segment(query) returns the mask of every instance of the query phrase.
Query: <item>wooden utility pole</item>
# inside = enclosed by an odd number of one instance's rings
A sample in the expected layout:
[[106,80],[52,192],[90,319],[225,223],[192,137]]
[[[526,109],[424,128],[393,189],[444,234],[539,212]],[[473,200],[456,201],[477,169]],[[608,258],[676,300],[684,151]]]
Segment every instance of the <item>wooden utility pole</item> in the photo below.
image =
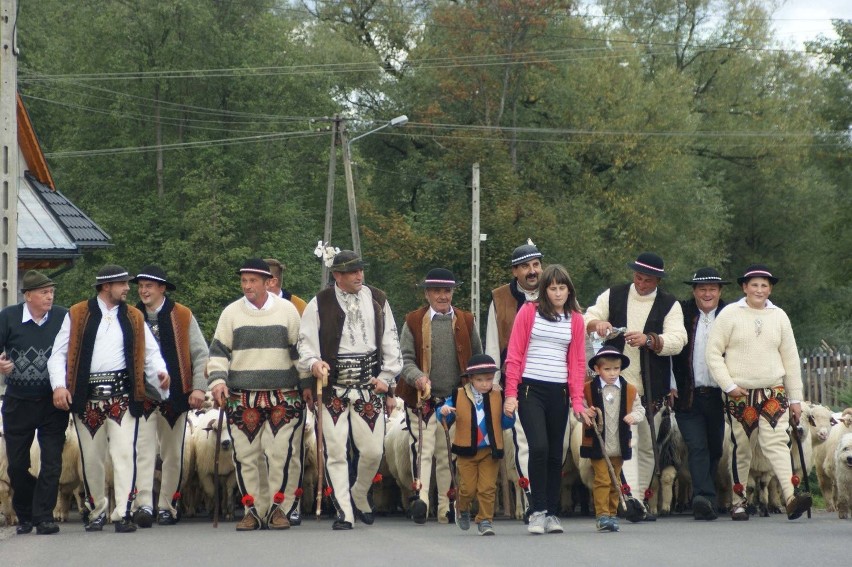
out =
[[480,243],[481,239],[480,230],[480,174],[479,163],[474,163],[472,170],[472,215],[471,268],[471,310],[474,316],[475,327],[479,332],[480,304]]
[[360,257],[361,255],[361,249],[359,228],[357,208],[352,170],[349,142],[346,133],[345,124],[340,128],[340,136],[343,155],[344,170],[347,195],[353,251]]
[[[336,147],[338,128],[341,120],[339,115],[335,115],[332,121],[331,134],[331,143],[329,157],[329,170],[327,190],[327,197],[325,217],[325,224],[323,238],[323,246],[330,244],[332,232],[333,212],[335,181],[336,159]],[[320,291],[328,285],[329,269],[325,264],[324,258],[321,258],[322,268]]]
[[18,52],[15,38],[17,11],[16,0],[0,0],[0,114],[2,114],[2,128],[0,144],[2,151],[0,169],[0,179],[2,186],[0,197],[0,210],[2,217],[0,228],[0,296],[0,308],[16,303],[18,298],[17,287],[18,266],[17,256],[17,214],[19,171],[19,157],[17,123],[17,60]]

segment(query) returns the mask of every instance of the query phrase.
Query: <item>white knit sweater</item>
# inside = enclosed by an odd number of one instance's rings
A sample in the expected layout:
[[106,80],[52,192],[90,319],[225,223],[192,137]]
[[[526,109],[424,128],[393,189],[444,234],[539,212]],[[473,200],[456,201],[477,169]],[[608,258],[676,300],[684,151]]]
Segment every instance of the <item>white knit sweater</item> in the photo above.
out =
[[706,351],[706,359],[711,375],[723,390],[727,392],[737,386],[748,389],[765,388],[784,385],[788,399],[802,401],[803,389],[798,351],[790,322],[785,312],[770,303],[763,309],[754,309],[748,306],[744,298],[720,312],[711,330]]

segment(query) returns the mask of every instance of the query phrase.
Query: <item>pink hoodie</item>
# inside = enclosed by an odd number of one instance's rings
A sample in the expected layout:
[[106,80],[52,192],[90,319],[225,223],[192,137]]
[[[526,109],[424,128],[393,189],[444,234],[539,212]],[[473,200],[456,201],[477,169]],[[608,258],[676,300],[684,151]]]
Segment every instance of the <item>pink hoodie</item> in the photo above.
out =
[[[537,307],[537,303],[530,302],[523,305],[516,315],[508,346],[506,365],[505,397],[517,397],[518,387],[521,381]],[[582,315],[576,311],[571,313],[571,325],[572,337],[567,354],[566,362],[568,369],[568,390],[573,408],[582,408],[584,404],[584,394],[583,389],[586,377],[585,342],[585,323]]]

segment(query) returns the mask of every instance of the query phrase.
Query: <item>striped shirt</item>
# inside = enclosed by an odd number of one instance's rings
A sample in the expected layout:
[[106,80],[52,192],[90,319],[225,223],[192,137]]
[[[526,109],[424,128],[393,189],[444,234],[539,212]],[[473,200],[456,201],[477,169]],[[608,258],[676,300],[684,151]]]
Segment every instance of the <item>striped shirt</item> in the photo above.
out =
[[568,375],[567,354],[572,337],[571,326],[571,316],[560,316],[557,321],[549,321],[536,312],[532,330],[525,364],[522,375],[525,380],[529,379],[552,383],[566,384]]

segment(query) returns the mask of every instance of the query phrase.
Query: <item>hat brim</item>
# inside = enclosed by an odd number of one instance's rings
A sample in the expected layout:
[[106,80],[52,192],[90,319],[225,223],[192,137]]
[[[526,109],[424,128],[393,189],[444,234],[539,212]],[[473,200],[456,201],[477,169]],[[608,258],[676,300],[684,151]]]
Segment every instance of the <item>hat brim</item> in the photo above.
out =
[[737,279],[737,284],[741,285],[745,283],[749,280],[755,278],[761,278],[768,279],[772,285],[778,284],[779,278],[773,276],[761,275],[753,275],[746,277],[741,277]]
[[56,287],[56,283],[52,281],[48,281],[37,285],[25,288],[21,288],[20,292],[25,293],[29,291],[33,291],[44,288],[49,287]]
[[417,284],[416,283],[417,287],[426,289],[427,288],[455,288],[461,286],[464,282],[458,281],[451,282],[445,281],[427,280],[423,280]]
[[333,265],[330,269],[331,272],[346,273],[361,270],[368,266],[368,264],[362,261],[354,263],[345,265],[346,266],[335,266]]
[[665,278],[667,275],[664,270],[657,270],[640,265],[634,262],[628,262],[627,266],[630,270],[655,277],[661,278]]
[[111,278],[105,279],[101,281],[97,281],[96,283],[92,284],[92,287],[96,287],[103,284],[111,283],[126,282],[130,282],[132,278],[130,276],[122,277]]
[[731,283],[730,281],[720,280],[691,280],[682,282],[688,285],[693,285],[712,284],[727,285]]
[[176,286],[168,281],[152,277],[141,277],[137,275],[137,276],[128,281],[132,283],[137,284],[141,281],[150,281],[161,284],[165,286],[167,290],[172,291],[176,290]]
[[593,356],[588,362],[588,366],[593,372],[595,366],[597,362],[600,358],[613,358],[618,357],[621,361],[621,369],[622,371],[627,368],[630,364],[630,359],[626,355],[619,353],[611,352],[607,352],[602,354]]

